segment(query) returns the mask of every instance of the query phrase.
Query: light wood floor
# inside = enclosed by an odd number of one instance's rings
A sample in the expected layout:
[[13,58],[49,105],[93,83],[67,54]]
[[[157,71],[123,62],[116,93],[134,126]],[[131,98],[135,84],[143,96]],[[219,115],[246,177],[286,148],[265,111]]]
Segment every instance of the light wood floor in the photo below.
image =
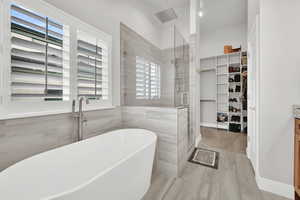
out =
[[188,163],[183,173],[182,177],[175,179],[161,175],[156,176],[154,179],[151,187],[143,200],[286,200],[285,198],[279,197],[259,190],[255,181],[253,169],[245,154],[246,148],[247,135],[239,133],[232,133],[209,128],[201,128],[202,140],[199,146],[205,148],[220,152],[219,167],[217,170],[199,165]]
[[220,129],[201,127],[201,131],[202,139],[200,143],[201,145],[205,145],[211,147],[220,149],[224,151],[247,154],[246,153],[247,141],[247,134],[243,133],[235,133]]

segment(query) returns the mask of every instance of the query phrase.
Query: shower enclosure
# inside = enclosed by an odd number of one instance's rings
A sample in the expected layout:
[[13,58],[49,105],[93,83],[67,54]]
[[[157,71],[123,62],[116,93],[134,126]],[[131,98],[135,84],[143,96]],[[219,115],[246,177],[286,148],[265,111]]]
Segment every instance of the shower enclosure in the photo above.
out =
[[186,115],[187,119],[187,127],[186,127],[188,134],[187,141],[189,150],[193,144],[193,140],[190,128],[189,106],[190,104],[190,73],[189,44],[175,26],[170,27],[169,31],[170,41],[170,48],[162,49],[154,45],[125,25],[121,23],[121,105],[134,107],[141,106],[165,108],[183,109],[188,110]]
[[175,107],[182,106],[188,106],[189,104],[189,45],[184,38],[177,29],[175,25],[174,27],[173,32],[174,35],[173,60],[175,72],[175,78],[174,76],[175,81],[174,88],[174,105]]
[[190,102],[190,54],[189,56],[190,49],[189,44],[175,26],[173,28],[174,45],[173,43],[173,60],[175,72],[174,75],[174,107],[184,107],[188,108],[188,149],[193,148],[194,140],[191,128],[191,116],[190,107],[191,109]]

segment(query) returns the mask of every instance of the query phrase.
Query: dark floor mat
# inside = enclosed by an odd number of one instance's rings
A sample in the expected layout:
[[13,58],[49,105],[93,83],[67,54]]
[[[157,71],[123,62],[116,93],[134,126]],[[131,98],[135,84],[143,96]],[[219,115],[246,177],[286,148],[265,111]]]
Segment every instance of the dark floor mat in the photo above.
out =
[[189,157],[189,162],[190,162],[201,165],[208,167],[215,168],[213,169],[218,169],[218,164],[219,154],[218,152],[205,149],[201,148],[195,148],[195,149],[192,154],[190,158]]

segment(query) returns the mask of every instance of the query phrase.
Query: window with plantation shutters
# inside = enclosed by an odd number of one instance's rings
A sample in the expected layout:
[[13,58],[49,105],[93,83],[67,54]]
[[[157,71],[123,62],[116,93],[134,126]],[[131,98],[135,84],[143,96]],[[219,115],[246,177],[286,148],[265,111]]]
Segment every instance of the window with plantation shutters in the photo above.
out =
[[97,100],[84,107],[88,110],[95,110],[113,106],[112,95],[112,80],[111,67],[112,36],[89,24],[43,1],[36,1],[20,0],[16,1],[6,0],[0,0],[0,119],[8,119],[18,117],[39,116],[49,114],[67,113],[71,111],[73,100],[78,101],[80,97],[84,96],[90,99]]
[[150,63],[150,98],[153,99],[159,99],[160,97],[160,67],[159,65],[154,63]]
[[160,66],[141,57],[137,56],[136,59],[136,98],[139,99],[159,99],[160,97]]
[[77,54],[78,70],[77,77],[78,97],[84,96],[90,99],[99,100],[108,100],[108,46],[105,42],[98,38],[88,34],[82,31],[78,31],[77,35],[78,39],[77,44],[78,42]]
[[11,101],[56,101],[69,100],[69,74],[68,51],[68,32],[67,27],[45,16],[16,5],[11,5]]

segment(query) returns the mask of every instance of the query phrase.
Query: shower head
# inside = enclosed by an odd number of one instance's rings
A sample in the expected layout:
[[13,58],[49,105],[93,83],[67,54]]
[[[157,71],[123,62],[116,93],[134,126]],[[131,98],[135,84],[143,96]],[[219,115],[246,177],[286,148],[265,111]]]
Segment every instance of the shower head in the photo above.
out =
[[176,14],[175,10],[172,8],[170,8],[159,12],[155,14],[157,18],[162,22],[160,23],[165,23],[173,20],[178,18],[178,16]]

